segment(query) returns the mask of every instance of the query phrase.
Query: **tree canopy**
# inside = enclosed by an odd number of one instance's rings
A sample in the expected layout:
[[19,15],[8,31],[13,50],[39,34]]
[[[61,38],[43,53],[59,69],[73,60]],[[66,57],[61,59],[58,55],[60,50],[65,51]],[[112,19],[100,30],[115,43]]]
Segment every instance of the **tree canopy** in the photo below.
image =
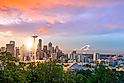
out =
[[99,67],[98,65],[95,71],[86,70],[76,71],[76,73],[77,74],[73,75],[69,73],[70,71],[65,72],[62,65],[58,65],[56,62],[52,61],[47,62],[43,63],[35,63],[35,62],[27,64],[25,63],[19,63],[19,65],[14,64],[18,61],[18,60],[9,53],[5,53],[7,52],[0,54],[0,73],[0,83],[123,83],[124,81],[123,76],[124,78],[124,72],[119,72],[111,70],[108,68],[100,65]]

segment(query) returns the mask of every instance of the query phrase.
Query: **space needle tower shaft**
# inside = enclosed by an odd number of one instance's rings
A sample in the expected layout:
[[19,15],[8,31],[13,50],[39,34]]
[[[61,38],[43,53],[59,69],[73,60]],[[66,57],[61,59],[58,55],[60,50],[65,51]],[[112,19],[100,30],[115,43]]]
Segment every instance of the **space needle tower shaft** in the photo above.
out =
[[33,46],[32,50],[34,54],[34,61],[36,61],[36,39],[38,36],[34,33],[32,37],[33,39]]

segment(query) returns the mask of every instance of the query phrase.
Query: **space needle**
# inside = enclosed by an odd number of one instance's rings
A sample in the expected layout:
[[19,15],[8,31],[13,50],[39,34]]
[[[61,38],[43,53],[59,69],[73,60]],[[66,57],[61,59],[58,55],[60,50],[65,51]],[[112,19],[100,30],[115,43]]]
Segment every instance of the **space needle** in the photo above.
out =
[[32,37],[34,40],[33,44],[34,43],[36,42],[36,38],[39,37],[34,33],[32,36]]
[[33,49],[32,47],[33,54],[33,58],[35,62],[36,60],[36,38],[38,38],[38,37],[35,33],[32,35],[33,41]]

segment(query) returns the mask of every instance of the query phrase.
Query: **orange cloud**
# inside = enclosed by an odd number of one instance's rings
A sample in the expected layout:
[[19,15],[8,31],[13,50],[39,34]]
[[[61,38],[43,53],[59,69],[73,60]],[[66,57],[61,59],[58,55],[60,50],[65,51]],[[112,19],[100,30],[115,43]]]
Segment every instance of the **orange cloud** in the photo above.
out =
[[[25,9],[24,10],[29,8],[29,9],[33,7],[38,7],[49,8],[54,7],[58,5],[68,6],[66,5],[75,6],[81,6],[85,7],[98,6],[102,6],[100,5],[105,6],[103,5],[107,4],[111,5],[107,2],[111,2],[112,4],[112,1],[110,0],[111,1],[99,0],[0,0],[0,6],[4,6],[13,7],[21,9]],[[115,2],[117,2],[116,0]]]
[[39,5],[43,7],[50,7],[55,5],[59,3],[61,3],[57,0],[0,0],[0,5],[2,6],[15,7],[20,9],[24,9],[24,10],[28,8],[31,8],[33,6],[38,6]]
[[38,32],[41,34],[49,34],[50,32],[49,27],[45,26],[41,26],[43,27],[38,28]]
[[[0,0],[0,16],[6,17],[11,24],[12,19],[13,20],[17,20],[13,18],[20,18],[32,21],[36,21],[39,20],[37,21],[45,20],[49,23],[54,24],[56,22],[63,23],[66,19],[67,21],[66,17],[64,18],[63,19],[61,14],[58,15],[61,17],[57,17],[57,15],[61,10],[58,9],[58,12],[54,12],[57,14],[52,16],[49,11],[49,10],[53,8],[53,9],[58,7],[59,6],[66,6],[71,8],[76,7],[99,7],[103,6],[106,7],[106,5],[110,5],[109,6],[113,4],[117,4],[115,0],[112,2],[112,0],[107,1],[103,0]],[[6,22],[2,22],[2,24],[7,24]],[[10,10],[14,10],[15,11],[10,11]],[[66,10],[65,13],[67,12]],[[119,0],[118,2],[120,2]],[[44,12],[45,10],[45,14]],[[69,14],[71,14],[70,12]]]
[[[118,4],[116,3],[121,1],[115,1],[111,0],[107,1],[103,0],[0,0],[0,7],[6,7],[4,8],[3,9],[7,11],[8,10],[4,9],[7,7],[8,8],[16,8],[23,11],[24,12],[29,14],[30,15],[32,13],[38,13],[36,12],[32,11],[36,9],[34,8],[39,8],[39,9],[43,8],[41,9],[47,8],[49,9],[54,7],[55,8],[58,6],[67,6],[82,7],[98,7],[102,6],[106,7],[106,5],[110,6],[110,2],[112,6],[113,2],[114,4]],[[15,15],[14,13],[13,15]],[[0,9],[1,11],[1,8]]]

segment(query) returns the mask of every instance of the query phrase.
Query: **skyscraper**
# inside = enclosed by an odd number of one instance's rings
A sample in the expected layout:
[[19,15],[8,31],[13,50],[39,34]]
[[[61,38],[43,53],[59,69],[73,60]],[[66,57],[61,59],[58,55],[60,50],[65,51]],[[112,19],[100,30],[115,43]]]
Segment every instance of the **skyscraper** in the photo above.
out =
[[46,52],[47,52],[47,45],[44,45],[43,47],[43,51]]
[[44,51],[42,50],[38,50],[40,51],[37,51],[36,55],[36,59],[39,60],[43,60],[44,56]]
[[10,44],[14,44],[15,47],[15,41],[10,41]]
[[72,60],[76,60],[77,56],[75,55],[77,54],[75,49],[70,55],[70,59]]
[[97,61],[95,60],[99,59],[99,53],[93,53],[93,61]]
[[24,44],[23,44],[20,49],[20,61],[24,61],[25,53],[26,48]]
[[51,54],[52,52],[52,43],[50,41],[48,44],[48,49]]
[[[41,59],[43,55],[42,54],[41,51],[42,51],[42,39],[39,39],[39,41],[38,40],[37,51],[36,51],[36,58],[37,60],[41,60]],[[42,55],[42,56],[41,55]]]
[[20,51],[19,47],[16,47],[15,50],[16,54],[15,52],[16,55],[16,58],[19,58],[20,52]]
[[9,52],[14,56],[14,44],[6,44],[6,51]]
[[55,53],[58,53],[59,51],[59,47],[57,45],[55,48]]
[[37,50],[42,50],[42,39],[39,39],[38,46],[37,45]]
[[8,44],[6,44],[6,51],[9,52],[14,56],[15,56],[15,41],[10,41],[10,43]]
[[50,41],[48,44],[48,47],[52,47],[52,43]]
[[55,50],[53,46],[52,49],[52,53],[55,53]]

